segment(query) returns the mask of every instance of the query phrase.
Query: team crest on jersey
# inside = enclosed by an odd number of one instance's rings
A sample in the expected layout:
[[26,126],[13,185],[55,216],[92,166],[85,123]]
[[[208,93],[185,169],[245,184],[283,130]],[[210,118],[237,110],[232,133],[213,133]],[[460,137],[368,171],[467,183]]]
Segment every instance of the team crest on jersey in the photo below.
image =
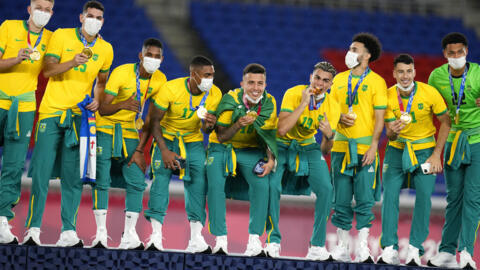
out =
[[367,91],[368,89],[368,85],[363,85],[362,87],[362,91]]
[[421,110],[423,109],[423,103],[418,103],[418,109]]
[[147,93],[148,94],[150,94],[153,90],[153,88],[151,87],[149,87]]
[[45,133],[46,127],[46,123],[40,123],[39,128],[39,132],[43,133],[44,131]]
[[46,50],[46,45],[44,44],[41,45],[41,50],[44,51]]
[[214,160],[214,157],[208,157],[207,159],[207,163],[206,161],[207,166],[212,164]]
[[97,146],[96,150],[97,156],[101,156],[103,152],[103,147],[99,146]]
[[321,114],[319,115],[318,116],[318,121],[323,121],[324,120],[324,116],[325,115]]
[[161,165],[161,160],[155,160],[153,164],[153,165],[155,169],[159,169]]
[[99,56],[98,54],[94,54],[92,58],[94,61],[97,61]]

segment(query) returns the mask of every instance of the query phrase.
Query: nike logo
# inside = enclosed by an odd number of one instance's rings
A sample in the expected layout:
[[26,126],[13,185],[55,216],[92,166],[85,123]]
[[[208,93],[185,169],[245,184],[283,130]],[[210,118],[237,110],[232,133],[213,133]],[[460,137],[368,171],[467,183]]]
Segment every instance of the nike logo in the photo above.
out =
[[20,42],[25,40],[15,38],[15,41]]
[[181,102],[174,102],[174,105],[180,105],[184,103]]
[[131,87],[125,87],[124,90],[126,90],[133,89]]
[[338,89],[341,89],[345,87],[346,86],[339,86]]
[[72,49],[67,48],[66,51],[68,52],[72,52],[74,50]]

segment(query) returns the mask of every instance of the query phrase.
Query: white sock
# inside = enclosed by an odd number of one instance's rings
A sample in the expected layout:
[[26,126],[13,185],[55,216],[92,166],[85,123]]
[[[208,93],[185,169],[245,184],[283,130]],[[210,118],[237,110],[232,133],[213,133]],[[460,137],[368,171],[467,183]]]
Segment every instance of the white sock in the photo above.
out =
[[162,234],[162,223],[161,223],[155,219],[153,218],[151,218],[150,221],[151,221],[152,229],[152,233],[155,233]]
[[97,227],[97,231],[102,229],[106,230],[106,219],[107,211],[106,209],[103,209],[99,210],[93,210]]
[[124,231],[126,232],[131,231],[135,231],[136,224],[139,214],[140,213],[132,212],[126,212],[125,215],[125,224]]

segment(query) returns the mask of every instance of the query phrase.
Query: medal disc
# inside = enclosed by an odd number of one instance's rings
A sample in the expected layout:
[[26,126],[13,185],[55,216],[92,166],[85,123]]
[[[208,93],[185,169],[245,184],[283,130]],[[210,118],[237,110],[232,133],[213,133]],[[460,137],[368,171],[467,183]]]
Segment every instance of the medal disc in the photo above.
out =
[[85,54],[89,60],[93,55],[93,51],[89,48],[85,47],[82,51],[82,54]]
[[36,61],[40,60],[41,56],[40,52],[36,50],[33,51],[33,52],[29,54],[29,56],[31,60]]
[[143,118],[138,118],[135,122],[135,126],[137,130],[141,130],[143,128],[144,122],[142,119]]
[[255,111],[247,111],[246,115],[254,118],[255,119],[256,119],[258,115],[257,114]]
[[410,114],[404,113],[403,113],[400,118],[400,119],[403,123],[407,124],[411,123],[412,119],[412,116]]
[[355,112],[351,111],[350,111],[346,114],[349,115],[351,118],[356,119],[357,117],[357,116]]
[[202,106],[198,108],[197,111],[197,116],[201,119],[205,119],[206,115],[208,112],[206,108]]

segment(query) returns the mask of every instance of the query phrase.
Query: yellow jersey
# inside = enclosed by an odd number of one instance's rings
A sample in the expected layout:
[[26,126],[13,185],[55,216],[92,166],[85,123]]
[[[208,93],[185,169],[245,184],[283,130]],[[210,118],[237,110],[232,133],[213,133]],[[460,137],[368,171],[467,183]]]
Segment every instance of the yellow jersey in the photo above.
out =
[[[176,134],[183,136],[184,143],[203,141],[203,135],[201,131],[201,121],[194,109],[199,105],[202,99],[206,94],[205,92],[195,95],[191,94],[188,84],[189,77],[183,77],[165,82],[153,99],[155,106],[162,110],[167,111],[160,123],[163,129],[163,136],[169,140],[173,140]],[[209,92],[208,96],[205,101],[205,107],[209,113],[214,114],[222,97],[222,93],[218,87],[213,85]],[[190,99],[192,107],[190,107]]]
[[[427,84],[420,82],[415,82],[415,87],[410,114],[412,118],[411,123],[406,125],[399,136],[405,139],[413,141],[427,138],[433,136],[436,131],[433,121],[433,114],[438,116],[447,113],[447,108],[445,103],[439,92],[433,87]],[[397,92],[397,86],[393,86],[387,90],[388,106],[385,115],[385,122],[391,122],[400,118],[401,114]],[[412,144],[414,150],[418,150],[435,147],[435,141],[432,142]],[[393,141],[389,141],[389,145],[400,149],[404,149],[404,143]],[[406,110],[409,99],[410,98],[401,96],[404,110]]]
[[[36,48],[41,56],[40,61],[35,61],[27,59],[5,71],[0,72],[0,90],[10,96],[16,96],[36,90],[38,81],[38,76],[42,68],[42,63],[52,32],[44,28],[40,42]],[[0,27],[0,50],[3,54],[2,58],[4,59],[17,57],[20,49],[28,48],[28,40],[27,42],[28,28],[27,21],[17,20],[5,20]],[[31,102],[19,102],[19,112],[36,111],[36,101]],[[10,110],[11,100],[0,100],[0,109]],[[31,46],[34,47],[40,34],[30,31],[30,38]]]
[[[91,94],[93,83],[100,72],[104,73],[109,71],[111,65],[113,60],[113,49],[110,43],[98,37],[92,49],[94,55],[84,64],[73,68],[61,74],[50,77],[39,110],[40,114],[49,115],[59,111],[64,111],[71,108],[74,113],[80,113],[77,103],[81,102],[87,94]],[[75,55],[81,53],[84,48],[78,28],[62,28],[55,31],[52,36],[47,49],[46,56],[56,57],[60,63],[68,62],[73,59]]]
[[[138,63],[121,65],[113,70],[106,85],[105,93],[115,97],[112,102],[113,105],[124,101],[137,94],[136,83],[136,72],[138,67]],[[122,125],[123,133],[122,131],[123,137],[128,138],[138,139],[138,133],[135,127],[135,122],[136,112],[128,110],[121,110],[112,115],[106,116],[101,116],[97,113],[96,119],[97,123],[97,130],[109,134],[113,135],[113,128],[105,128],[105,126],[113,127],[117,122]],[[161,71],[157,70],[152,74],[151,78],[139,78],[141,95],[140,99],[142,107],[146,100],[156,95],[160,88],[166,81],[166,76]],[[145,114],[149,112],[144,111]]]
[[[325,113],[333,132],[337,127],[337,125],[340,118],[340,105],[332,98],[330,94],[326,93],[323,101],[319,108],[310,110],[308,105],[303,111],[294,127],[288,131],[285,136],[280,136],[281,139],[286,140],[295,140],[302,144],[302,141],[313,139],[319,127],[319,122],[324,120],[324,115]],[[287,90],[283,98],[280,112],[292,112],[300,105],[302,97],[302,93],[309,85],[298,85]]]
[[[373,134],[375,122],[375,109],[382,110],[387,109],[387,99],[386,92],[387,88],[385,80],[379,75],[370,69],[362,83],[358,88],[357,94],[353,102],[352,108],[357,116],[354,125],[350,127],[340,124],[337,127],[337,132],[349,138],[355,139],[372,136]],[[351,69],[335,75],[331,89],[331,94],[339,104],[341,109],[341,113],[348,114],[348,79]],[[346,152],[348,144],[348,142],[335,140],[332,149],[333,152]],[[371,145],[362,144],[358,143],[357,150],[357,154],[364,154]],[[355,87],[360,77],[361,76],[352,76],[352,92]]]

